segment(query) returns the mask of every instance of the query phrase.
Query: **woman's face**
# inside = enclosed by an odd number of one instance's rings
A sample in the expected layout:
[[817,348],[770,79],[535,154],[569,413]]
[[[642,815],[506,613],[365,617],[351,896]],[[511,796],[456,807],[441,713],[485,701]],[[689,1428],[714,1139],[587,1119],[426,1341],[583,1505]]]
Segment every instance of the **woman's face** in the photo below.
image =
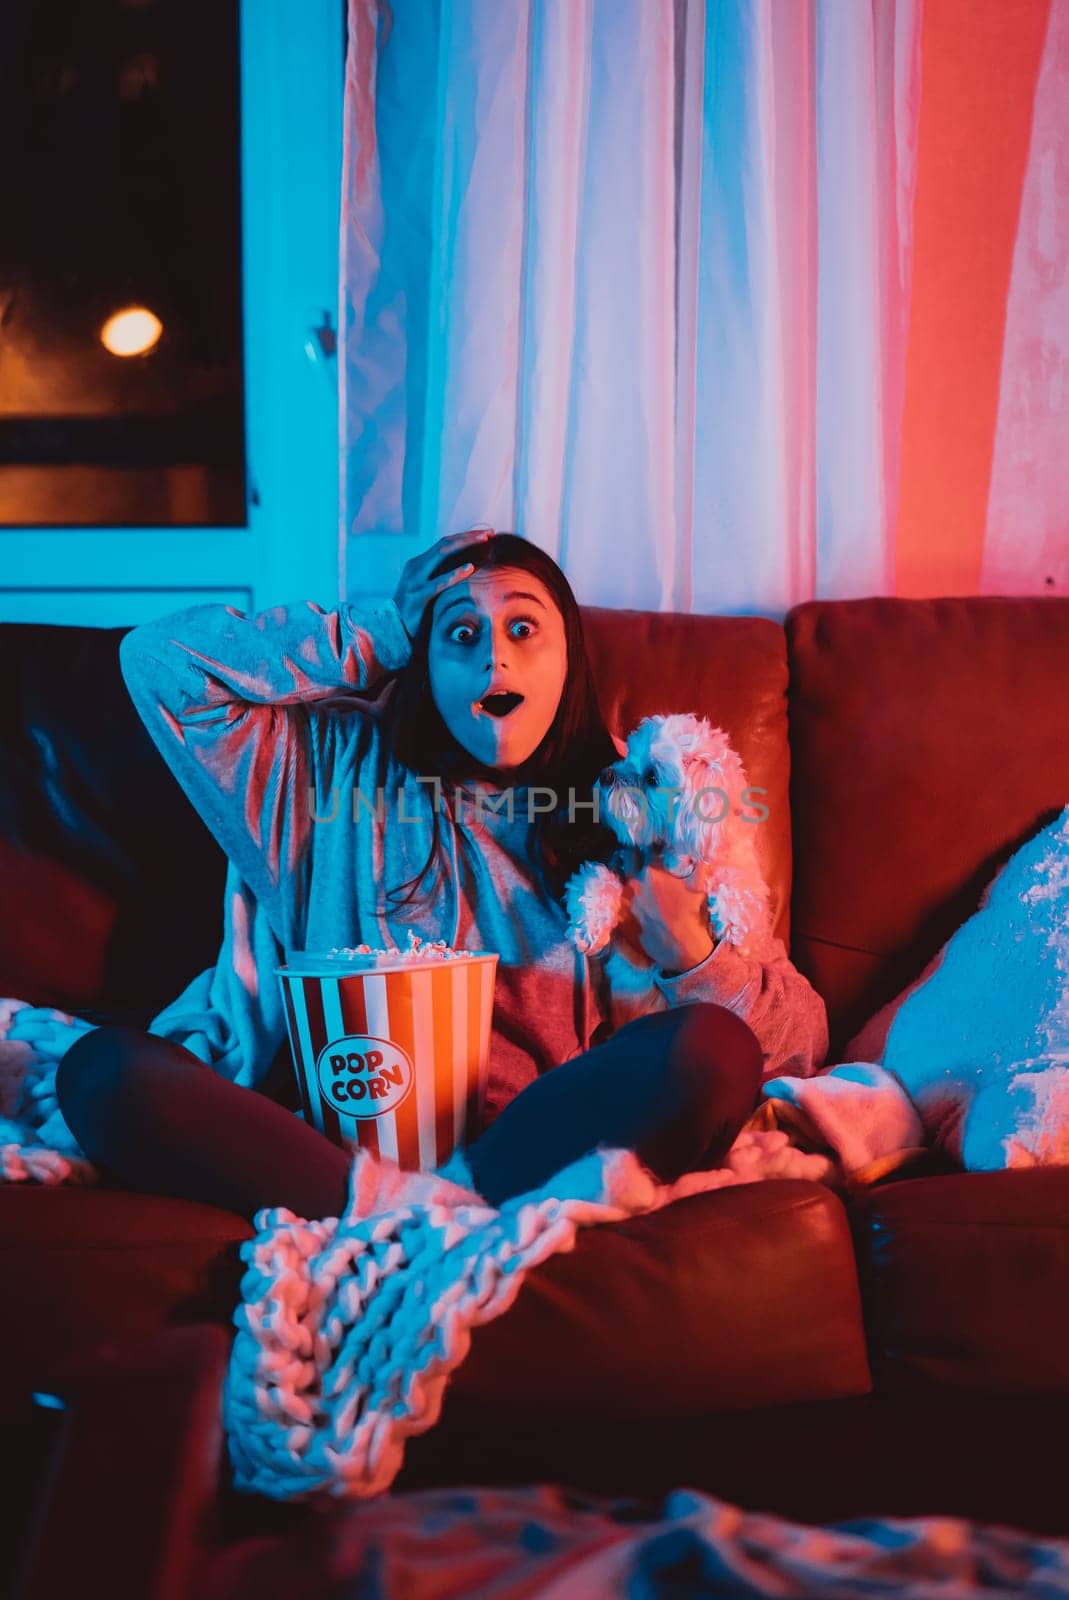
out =
[[500,774],[521,766],[540,745],[556,715],[568,671],[564,621],[554,599],[538,578],[520,568],[477,569],[469,579],[446,590],[436,601],[428,647],[429,685],[437,708],[452,737],[482,766]]

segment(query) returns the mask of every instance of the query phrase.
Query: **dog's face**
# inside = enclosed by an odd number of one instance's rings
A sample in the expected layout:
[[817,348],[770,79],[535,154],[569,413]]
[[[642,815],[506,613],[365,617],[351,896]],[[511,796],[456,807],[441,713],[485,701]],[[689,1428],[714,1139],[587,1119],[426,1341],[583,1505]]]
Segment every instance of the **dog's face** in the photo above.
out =
[[654,854],[669,847],[683,854],[712,860],[723,822],[737,812],[745,779],[741,764],[722,730],[711,726],[707,720],[686,713],[644,718],[628,739],[626,754],[604,772],[598,782],[601,818],[622,842]]

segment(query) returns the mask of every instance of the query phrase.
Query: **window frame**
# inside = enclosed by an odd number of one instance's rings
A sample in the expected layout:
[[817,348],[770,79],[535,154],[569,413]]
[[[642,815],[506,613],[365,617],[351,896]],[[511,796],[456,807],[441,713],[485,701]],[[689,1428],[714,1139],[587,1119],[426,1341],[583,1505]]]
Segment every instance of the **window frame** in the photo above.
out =
[[306,6],[295,0],[239,0],[243,339],[247,523],[246,527],[46,527],[0,526],[0,621],[70,621],[73,607],[82,625],[129,625],[189,603],[190,593],[208,600],[244,593],[254,611],[302,597],[337,604],[341,579],[337,355],[326,351],[316,329],[338,328],[338,268],[346,27],[345,0]]

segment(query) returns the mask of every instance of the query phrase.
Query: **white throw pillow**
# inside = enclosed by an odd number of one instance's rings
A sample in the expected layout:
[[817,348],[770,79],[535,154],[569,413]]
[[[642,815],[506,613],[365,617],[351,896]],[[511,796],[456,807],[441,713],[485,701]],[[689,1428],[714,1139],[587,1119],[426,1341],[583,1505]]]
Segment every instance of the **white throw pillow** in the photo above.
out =
[[1022,846],[992,879],[975,914],[957,931],[914,983],[873,1017],[843,1051],[843,1060],[876,1063],[895,1075],[913,1099],[931,1142],[945,1149],[971,1171],[1039,1164],[1069,1164],[1069,805],[1059,817]]

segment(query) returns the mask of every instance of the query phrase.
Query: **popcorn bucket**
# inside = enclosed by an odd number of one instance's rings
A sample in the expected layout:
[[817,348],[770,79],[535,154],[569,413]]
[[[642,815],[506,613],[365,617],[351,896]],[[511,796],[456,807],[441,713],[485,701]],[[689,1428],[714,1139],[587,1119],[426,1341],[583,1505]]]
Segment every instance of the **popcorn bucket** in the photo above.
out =
[[278,973],[305,1120],[339,1145],[355,1145],[394,1160],[405,1170],[429,1170],[444,1163],[458,1145],[469,1145],[481,1132],[484,1110],[497,953],[475,953],[450,959],[416,960],[378,956],[337,958],[313,952],[293,952]]

